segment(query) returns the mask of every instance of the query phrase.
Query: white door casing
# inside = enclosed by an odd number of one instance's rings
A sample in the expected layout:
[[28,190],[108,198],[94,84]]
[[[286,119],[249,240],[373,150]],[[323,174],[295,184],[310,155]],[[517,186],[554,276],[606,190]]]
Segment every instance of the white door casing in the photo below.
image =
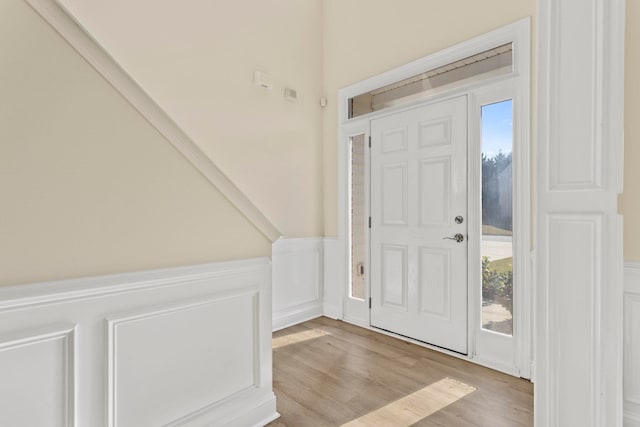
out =
[[[523,345],[530,335],[522,327],[523,323],[527,322],[527,308],[532,299],[527,292],[527,274],[530,258],[528,210],[526,215],[522,215],[521,201],[531,198],[527,179],[523,182],[523,177],[528,177],[528,156],[524,155],[523,150],[528,150],[528,144],[524,135],[523,123],[518,120],[517,110],[522,108],[524,103],[522,97],[518,92],[517,79],[511,79],[482,87],[470,94],[469,136],[469,230],[470,240],[469,244],[470,306],[469,315],[474,317],[470,322],[471,350],[473,358],[479,363],[522,378],[531,378],[530,366],[528,357],[522,364],[518,361],[520,353],[529,351],[529,346]],[[483,327],[482,269],[481,265],[482,255],[482,153],[483,149],[482,130],[482,107],[511,99],[513,108],[512,114],[513,138],[512,142],[513,190],[513,232],[511,249],[513,256],[513,289],[512,300],[513,330],[511,335],[497,332]]]
[[617,213],[617,195],[622,192],[623,174],[624,42],[625,0],[539,0],[538,26],[538,100],[536,273],[536,356],[535,425],[543,427],[586,426],[618,427],[622,425],[622,324],[623,301],[622,282],[622,219]]
[[[445,352],[514,375],[531,378],[533,373],[531,336],[533,302],[531,286],[533,269],[529,267],[531,243],[531,211],[529,139],[530,133],[530,18],[524,19],[344,88],[339,91],[338,210],[338,240],[326,239],[330,249],[325,251],[325,260],[329,262],[325,268],[325,315],[370,328],[368,300],[350,299],[348,295],[350,283],[349,258],[350,207],[349,196],[349,140],[352,135],[368,134],[371,120],[411,108],[463,95],[468,95],[469,144],[468,161],[468,190],[469,196],[467,229],[470,239],[468,247],[468,270],[471,274],[468,281],[468,356]],[[479,202],[479,160],[480,150],[476,143],[479,139],[479,107],[485,103],[495,101],[504,96],[505,86],[511,88],[508,97],[513,99],[514,147],[514,206],[514,286],[514,338],[502,336],[498,337],[502,342],[496,346],[497,334],[484,332],[480,326],[480,285],[472,275],[480,271],[480,248],[473,236],[480,235]],[[355,96],[499,46],[507,43],[513,43],[513,73],[458,86],[432,96],[354,118],[348,118],[348,100]],[[367,281],[372,274],[366,274]]]
[[[348,128],[348,134],[351,141],[350,150],[352,150],[354,141],[357,140],[362,141],[364,145],[363,162],[364,160],[364,175],[361,190],[362,194],[353,195],[354,187],[353,176],[351,183],[352,184],[350,197],[361,198],[364,212],[360,212],[362,224],[362,234],[364,251],[363,262],[364,278],[364,294],[362,299],[352,294],[353,284],[349,282],[350,289],[347,289],[344,296],[344,320],[365,327],[369,327],[369,307],[368,303],[370,291],[369,286],[370,253],[369,246],[369,231],[367,223],[369,215],[370,204],[369,201],[369,179],[370,175],[369,168],[370,167],[368,142],[370,133],[368,121],[363,121],[353,126]],[[351,255],[352,261],[350,266],[351,272],[357,267],[353,265],[353,244],[354,230],[350,227]],[[353,168],[353,157],[350,156],[351,167]],[[358,213],[352,208],[352,216]]]
[[[467,96],[450,99],[385,116],[371,121],[371,290],[371,325],[463,354],[467,352],[467,221],[457,224],[453,219],[458,216],[467,219]],[[459,233],[465,239],[460,242],[448,239]]]

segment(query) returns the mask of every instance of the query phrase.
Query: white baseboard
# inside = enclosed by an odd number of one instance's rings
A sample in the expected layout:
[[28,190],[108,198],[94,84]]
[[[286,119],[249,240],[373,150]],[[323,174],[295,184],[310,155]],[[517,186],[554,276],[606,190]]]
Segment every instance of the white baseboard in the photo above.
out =
[[242,427],[246,426],[257,427],[262,427],[279,418],[280,414],[275,411],[276,405],[275,394],[269,401],[260,406],[256,407],[244,416],[235,419],[232,424],[225,425],[225,427]]
[[167,427],[199,427],[208,426],[241,427],[251,426],[254,427],[262,427],[281,416],[276,410],[276,399],[274,393],[268,393],[259,398],[251,397],[247,398],[239,397],[235,397],[234,402],[221,410],[213,410],[206,414],[201,414],[197,418],[185,420],[180,420],[176,423],[167,425]]
[[277,316],[274,315],[272,327],[274,332],[275,331],[282,329],[319,317],[323,315],[323,309],[322,302],[312,302],[314,303],[304,304],[300,306],[296,306],[290,309],[278,312]]
[[323,315],[327,317],[335,320],[339,320],[342,319],[342,311],[338,306],[330,304],[325,302],[323,306]]
[[323,315],[323,267],[324,261],[323,252],[323,238],[297,238],[295,239],[280,239],[273,244],[272,254],[273,270],[273,330],[277,330]]
[[3,404],[0,413],[0,425],[105,425],[112,427],[123,425],[149,425],[186,426],[225,425],[234,426],[263,425],[277,416],[272,380],[270,263],[268,259],[254,259],[181,268],[0,288],[0,394]]
[[532,362],[531,365],[531,372],[530,370],[531,376],[530,380],[534,385],[535,383],[536,378],[535,376],[536,370],[536,366],[535,362]]

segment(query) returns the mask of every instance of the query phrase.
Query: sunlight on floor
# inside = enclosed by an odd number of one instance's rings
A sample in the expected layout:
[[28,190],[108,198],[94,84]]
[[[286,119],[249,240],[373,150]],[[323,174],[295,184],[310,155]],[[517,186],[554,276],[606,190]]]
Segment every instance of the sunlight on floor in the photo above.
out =
[[445,378],[439,381],[376,410],[343,425],[343,427],[372,426],[383,426],[408,427],[464,397],[474,392],[476,388],[450,378]]
[[329,335],[329,333],[315,329],[309,330],[292,334],[277,337],[273,338],[272,343],[272,348],[277,348],[292,344],[317,338],[327,335]]

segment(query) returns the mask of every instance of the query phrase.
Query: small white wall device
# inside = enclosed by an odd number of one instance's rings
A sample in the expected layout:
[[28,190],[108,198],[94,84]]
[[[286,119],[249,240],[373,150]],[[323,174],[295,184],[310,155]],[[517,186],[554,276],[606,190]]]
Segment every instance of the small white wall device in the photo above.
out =
[[291,88],[285,88],[284,95],[285,99],[292,102],[297,100],[297,91]]
[[273,88],[273,81],[271,77],[271,76],[266,73],[259,71],[255,71],[254,74],[254,84],[265,89],[270,90]]

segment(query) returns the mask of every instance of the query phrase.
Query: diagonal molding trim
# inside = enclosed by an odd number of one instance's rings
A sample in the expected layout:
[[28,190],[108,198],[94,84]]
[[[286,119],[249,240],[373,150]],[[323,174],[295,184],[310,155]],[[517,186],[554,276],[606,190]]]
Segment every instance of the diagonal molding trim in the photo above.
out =
[[260,231],[273,243],[283,235],[272,223],[230,179],[220,169],[175,122],[167,113],[119,64],[84,28],[58,0],[26,0],[45,20],[155,128],[214,186]]

